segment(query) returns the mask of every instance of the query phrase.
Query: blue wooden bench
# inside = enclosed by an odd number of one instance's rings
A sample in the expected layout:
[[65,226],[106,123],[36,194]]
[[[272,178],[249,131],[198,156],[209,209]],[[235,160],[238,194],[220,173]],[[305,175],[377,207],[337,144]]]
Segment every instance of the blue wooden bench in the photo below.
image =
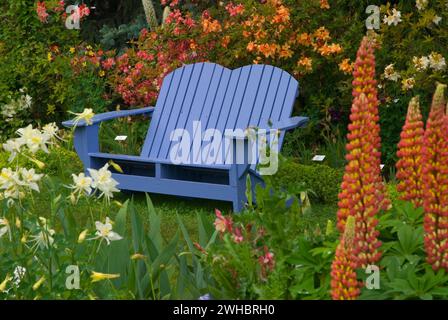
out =
[[[99,168],[111,160],[120,165],[124,173],[113,173],[113,178],[119,182],[118,187],[122,190],[138,191],[189,197],[231,201],[235,212],[241,211],[246,202],[245,192],[247,173],[255,183],[262,181],[257,171],[258,160],[245,156],[243,162],[233,163],[220,159],[211,164],[194,161],[201,158],[191,145],[193,162],[176,164],[172,160],[172,151],[177,142],[171,141],[173,129],[184,129],[190,134],[192,142],[198,133],[193,131],[194,121],[200,121],[203,134],[208,128],[223,133],[228,129],[239,129],[244,130],[250,127],[269,130],[276,129],[279,133],[278,144],[280,148],[287,130],[306,125],[308,117],[291,117],[293,106],[298,94],[298,83],[290,74],[276,67],[265,65],[251,65],[233,70],[211,63],[196,63],[179,68],[167,75],[164,80],[155,107],[111,112],[95,115],[92,126],[81,121],[76,124],[74,139],[74,146],[85,168]],[[108,120],[144,114],[152,117],[150,125],[140,156],[135,156],[101,153],[99,149],[98,132],[100,123]],[[234,136],[233,149],[242,141],[247,152],[250,144],[247,138]],[[67,121],[62,124],[67,127],[73,127],[75,122]],[[228,154],[229,148],[220,155]],[[223,142],[218,148],[224,148]]]

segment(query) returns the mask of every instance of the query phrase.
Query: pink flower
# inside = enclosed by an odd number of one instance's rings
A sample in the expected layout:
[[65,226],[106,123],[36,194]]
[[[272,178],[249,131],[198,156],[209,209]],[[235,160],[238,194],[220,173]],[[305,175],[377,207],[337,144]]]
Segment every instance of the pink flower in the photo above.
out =
[[262,278],[266,278],[267,272],[267,271],[271,271],[273,270],[275,265],[274,254],[268,250],[267,246],[264,246],[264,255],[260,256],[259,258],[259,262],[261,266],[261,274]]
[[115,62],[113,58],[110,58],[106,59],[106,60],[102,62],[102,65],[105,70],[110,70],[115,64]]
[[221,233],[223,233],[227,231],[232,232],[233,227],[233,223],[231,217],[224,217],[219,209],[215,209],[216,218],[214,224],[215,225],[215,229]]
[[90,9],[91,8],[87,7],[84,3],[79,6],[79,11],[80,19],[86,16],[89,16],[90,14]]
[[228,12],[229,12],[230,16],[235,16],[243,13],[244,11],[244,6],[241,4],[235,5],[232,3],[230,3],[225,7]]
[[63,0],[62,0],[60,1],[59,1],[57,6],[54,9],[55,12],[64,12],[65,10],[65,4]]
[[242,235],[241,230],[240,228],[235,228],[233,236],[233,239],[235,243],[239,243],[243,242],[244,239]]
[[47,19],[49,15],[47,12],[46,6],[44,1],[38,1],[37,4],[37,9],[36,9],[39,20],[43,23],[47,23],[48,22]]

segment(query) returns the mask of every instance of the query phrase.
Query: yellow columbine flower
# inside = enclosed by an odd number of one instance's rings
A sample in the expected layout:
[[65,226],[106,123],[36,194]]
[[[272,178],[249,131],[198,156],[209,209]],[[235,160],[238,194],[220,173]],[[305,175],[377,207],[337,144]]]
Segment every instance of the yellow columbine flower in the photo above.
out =
[[135,253],[135,254],[131,256],[131,260],[143,260],[147,257],[146,256],[139,253]]
[[16,219],[15,224],[18,229],[22,228],[21,227],[21,222],[19,218],[17,216]]
[[45,282],[46,278],[45,280],[45,276],[43,276],[33,285],[32,289],[35,291],[39,289],[41,285]]
[[70,53],[74,54],[76,50],[74,47],[71,47],[70,49]]
[[83,112],[82,113],[78,113],[70,112],[69,110],[69,113],[76,115],[76,116],[74,120],[75,127],[79,121],[84,120],[88,126],[93,124],[93,122],[92,120],[95,115],[95,114],[91,108],[85,108]]
[[6,276],[3,282],[1,283],[0,284],[0,292],[4,292],[6,288],[7,283],[12,279],[9,275],[6,275]]
[[84,241],[87,235],[88,231],[88,229],[87,229],[83,231],[79,234],[78,240],[78,244],[79,243],[85,242]]
[[101,281],[106,280],[115,279],[120,277],[120,274],[109,274],[92,271],[91,280],[92,283]]
[[103,70],[99,71],[99,75],[100,77],[104,77],[105,76],[105,72],[106,71]]
[[48,61],[51,62],[53,57],[52,56],[51,52],[48,52],[47,57]]

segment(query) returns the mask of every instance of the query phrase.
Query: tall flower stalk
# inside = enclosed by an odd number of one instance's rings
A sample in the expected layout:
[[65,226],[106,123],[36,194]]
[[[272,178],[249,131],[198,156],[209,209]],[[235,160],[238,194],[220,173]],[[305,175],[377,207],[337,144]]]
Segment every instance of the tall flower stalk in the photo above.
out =
[[397,171],[396,176],[399,181],[397,188],[401,195],[401,200],[411,201],[415,207],[421,207],[423,204],[422,167],[423,163],[422,151],[423,147],[424,127],[418,97],[413,97],[409,104],[406,120],[401,133],[401,139],[398,145],[398,150],[397,154],[399,159],[396,165]]
[[378,223],[377,215],[381,209],[387,209],[391,202],[386,198],[385,187],[380,172],[380,134],[377,93],[376,89],[374,48],[375,44],[369,37],[364,37],[357,54],[354,70],[353,90],[352,94],[354,98],[351,110],[347,149],[348,153],[346,157],[347,163],[339,196],[338,225],[339,230],[343,233],[348,217],[355,217],[354,246],[358,269],[379,261],[381,254],[378,249],[382,243],[377,239],[379,232],[375,229]]
[[360,284],[357,280],[356,270],[357,266],[357,260],[354,251],[355,223],[355,217],[351,216],[347,218],[345,230],[341,237],[341,240],[336,250],[335,257],[332,264],[331,271],[331,295],[333,300],[354,300],[360,295]]
[[158,26],[158,23],[155,9],[152,0],[142,0],[142,2],[146,18],[147,22],[153,32]]
[[425,235],[424,242],[427,255],[427,260],[434,270],[444,269],[448,272],[448,116],[445,112],[445,106],[446,102],[444,96],[446,85],[439,84],[434,95],[425,133],[424,137],[423,156],[423,178],[424,198],[423,202],[425,211],[424,224]]

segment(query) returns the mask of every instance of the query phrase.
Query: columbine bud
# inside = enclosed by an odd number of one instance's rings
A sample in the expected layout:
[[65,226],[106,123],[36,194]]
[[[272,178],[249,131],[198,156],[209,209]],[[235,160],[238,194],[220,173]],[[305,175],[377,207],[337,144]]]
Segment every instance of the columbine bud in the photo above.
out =
[[79,234],[78,240],[78,243],[82,243],[84,242],[86,237],[88,233],[88,229],[84,230]]
[[32,287],[33,290],[35,291],[39,289],[40,287],[45,281],[46,280],[44,276],[42,276]]

